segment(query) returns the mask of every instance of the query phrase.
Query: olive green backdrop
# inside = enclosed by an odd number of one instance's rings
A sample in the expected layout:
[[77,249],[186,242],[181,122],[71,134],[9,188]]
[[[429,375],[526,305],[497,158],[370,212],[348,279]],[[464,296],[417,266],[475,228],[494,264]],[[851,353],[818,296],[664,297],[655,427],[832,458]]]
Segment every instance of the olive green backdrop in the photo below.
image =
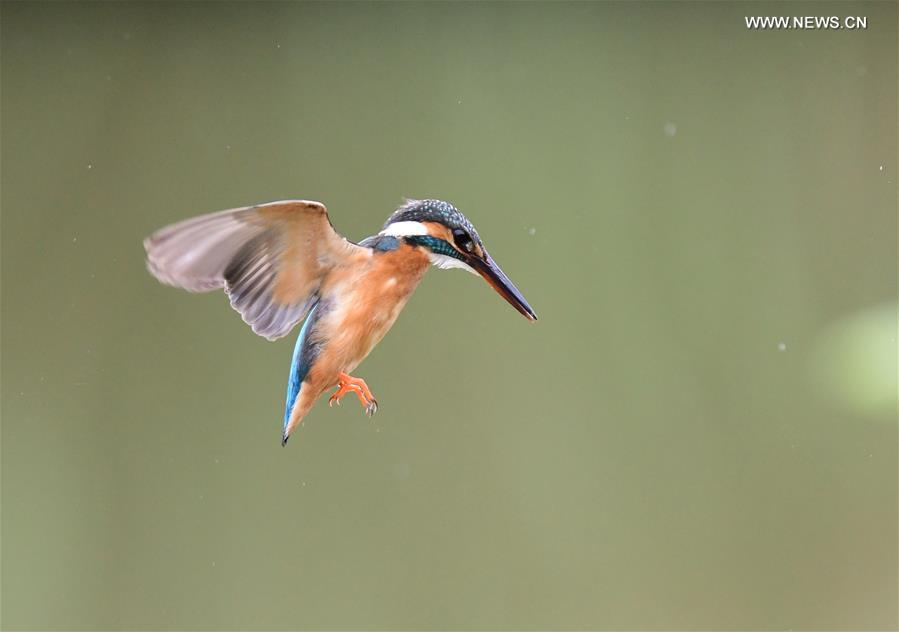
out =
[[[573,629],[896,629],[897,617],[896,241],[897,4],[864,4],[60,4],[2,4],[2,625],[6,629]],[[373,233],[404,196],[451,199],[474,221],[489,248],[541,316],[530,325],[477,278],[455,271],[431,271],[387,338],[358,370],[382,403],[372,422],[351,399],[333,410],[321,402],[285,449],[278,444],[292,337],[271,344],[251,333],[221,293],[195,296],[160,285],[144,271],[142,238],[163,225],[202,212],[295,196],[323,200],[337,229],[354,240]],[[747,31],[744,15],[865,15],[867,30]]]

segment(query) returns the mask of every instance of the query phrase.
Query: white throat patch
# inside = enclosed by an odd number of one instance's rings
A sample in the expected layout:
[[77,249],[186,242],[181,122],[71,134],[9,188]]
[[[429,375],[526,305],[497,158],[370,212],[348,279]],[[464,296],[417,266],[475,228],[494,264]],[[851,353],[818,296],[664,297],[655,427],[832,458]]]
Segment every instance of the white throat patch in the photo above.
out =
[[435,266],[442,269],[458,268],[466,270],[471,273],[477,275],[477,272],[472,268],[461,260],[445,255],[434,253],[429,251],[428,256],[431,263]]

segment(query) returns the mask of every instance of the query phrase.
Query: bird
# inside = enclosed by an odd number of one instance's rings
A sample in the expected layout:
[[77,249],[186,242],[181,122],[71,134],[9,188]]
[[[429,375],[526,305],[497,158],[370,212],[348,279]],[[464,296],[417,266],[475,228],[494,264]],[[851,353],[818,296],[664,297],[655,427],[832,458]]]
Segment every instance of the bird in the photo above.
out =
[[364,380],[350,375],[389,331],[429,267],[460,268],[483,278],[494,290],[531,322],[538,317],[522,294],[490,256],[473,224],[451,203],[437,199],[409,200],[397,207],[378,233],[354,243],[335,231],[324,203],[308,200],[277,201],[205,214],[164,227],[144,240],[147,270],[160,282],[196,293],[224,289],[232,306],[255,333],[271,341],[281,338],[302,322],[291,359],[281,437],[282,447],[325,391],[337,387],[328,399],[331,406],[345,395],[355,394],[369,417],[377,411],[379,403]]

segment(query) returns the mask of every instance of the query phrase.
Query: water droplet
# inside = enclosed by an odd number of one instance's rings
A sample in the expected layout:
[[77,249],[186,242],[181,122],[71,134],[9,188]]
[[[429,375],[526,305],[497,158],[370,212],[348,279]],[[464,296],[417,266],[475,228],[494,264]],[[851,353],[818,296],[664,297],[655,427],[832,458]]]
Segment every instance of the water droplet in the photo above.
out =
[[787,347],[787,345],[783,342],[779,342],[777,346],[778,350],[778,351],[782,352],[786,351]]
[[529,235],[534,236],[536,233],[536,228],[534,227],[532,227],[528,229],[528,233]]
[[677,131],[677,127],[675,123],[671,122],[667,122],[663,127],[664,134],[668,137],[672,137],[676,135]]
[[92,165],[90,162],[87,166],[87,169],[92,169]]

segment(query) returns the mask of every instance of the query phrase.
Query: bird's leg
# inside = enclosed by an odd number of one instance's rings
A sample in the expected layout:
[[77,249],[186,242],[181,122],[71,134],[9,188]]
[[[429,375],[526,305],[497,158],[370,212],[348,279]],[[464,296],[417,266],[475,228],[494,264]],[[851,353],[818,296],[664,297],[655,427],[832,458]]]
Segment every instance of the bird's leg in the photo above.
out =
[[365,381],[360,378],[355,378],[342,372],[338,374],[338,390],[329,397],[329,407],[335,402],[340,403],[340,398],[347,393],[351,392],[355,393],[364,407],[367,415],[371,416],[378,410],[378,403],[369,389]]

